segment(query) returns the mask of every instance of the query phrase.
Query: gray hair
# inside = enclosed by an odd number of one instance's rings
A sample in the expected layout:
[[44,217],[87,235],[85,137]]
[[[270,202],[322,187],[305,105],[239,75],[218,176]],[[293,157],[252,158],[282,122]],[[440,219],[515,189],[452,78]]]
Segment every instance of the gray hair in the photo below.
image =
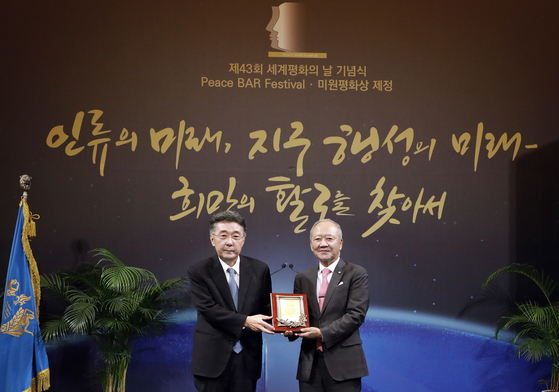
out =
[[343,239],[343,235],[341,227],[339,224],[331,219],[326,218],[324,219],[318,220],[318,221],[314,223],[310,230],[310,240],[312,240],[312,232],[315,226],[323,222],[328,222],[332,223],[336,225],[338,229],[338,234],[340,239]]

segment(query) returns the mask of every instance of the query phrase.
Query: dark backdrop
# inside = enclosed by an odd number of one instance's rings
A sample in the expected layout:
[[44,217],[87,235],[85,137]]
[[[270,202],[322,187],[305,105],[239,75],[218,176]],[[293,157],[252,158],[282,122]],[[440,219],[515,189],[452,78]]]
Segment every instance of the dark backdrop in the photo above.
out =
[[[41,272],[48,272],[89,259],[88,250],[104,246],[129,264],[151,269],[162,279],[184,274],[189,264],[212,253],[207,232],[207,219],[214,210],[238,209],[248,220],[248,236],[243,253],[265,260],[273,271],[288,262],[300,271],[316,262],[308,246],[309,226],[323,215],[338,221],[344,229],[343,258],[367,267],[371,279],[371,306],[401,310],[412,319],[419,314],[455,317],[479,295],[481,283],[491,271],[515,261],[530,262],[552,271],[557,260],[558,191],[557,186],[559,4],[549,0],[521,1],[306,1],[308,50],[322,58],[269,57],[273,50],[266,26],[278,2],[260,1],[32,1],[4,3],[0,17],[1,57],[0,176],[0,268],[6,271],[20,194],[17,178],[25,172],[33,177],[29,200],[31,211],[40,215],[37,238],[31,244]],[[492,323],[492,312],[472,308],[464,318]],[[234,87],[210,87],[204,80],[230,80]],[[290,287],[294,274],[282,273],[285,287]]]

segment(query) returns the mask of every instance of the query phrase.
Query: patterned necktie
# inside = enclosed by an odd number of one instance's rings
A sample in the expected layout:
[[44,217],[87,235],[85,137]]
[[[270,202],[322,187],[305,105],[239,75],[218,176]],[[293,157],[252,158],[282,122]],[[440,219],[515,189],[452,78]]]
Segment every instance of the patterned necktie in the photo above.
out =
[[326,268],[322,270],[322,281],[321,286],[319,292],[319,308],[321,312],[322,310],[324,300],[327,290],[329,282],[328,281],[327,277],[328,275],[331,271],[327,268]]
[[[227,271],[229,274],[229,286],[236,310],[238,310],[238,288],[235,279],[235,270],[232,268],[228,268]],[[233,348],[233,351],[238,354],[242,351],[242,346],[238,340]]]

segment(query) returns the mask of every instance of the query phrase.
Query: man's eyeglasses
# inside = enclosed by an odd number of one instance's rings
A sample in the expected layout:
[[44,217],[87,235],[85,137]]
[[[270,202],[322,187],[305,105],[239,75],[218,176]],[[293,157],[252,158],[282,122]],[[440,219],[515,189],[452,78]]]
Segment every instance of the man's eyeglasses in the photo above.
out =
[[239,234],[237,233],[230,235],[223,233],[219,233],[221,234],[213,234],[215,238],[216,237],[220,240],[224,241],[230,238],[234,241],[239,241],[243,239],[244,239],[245,235],[243,234]]

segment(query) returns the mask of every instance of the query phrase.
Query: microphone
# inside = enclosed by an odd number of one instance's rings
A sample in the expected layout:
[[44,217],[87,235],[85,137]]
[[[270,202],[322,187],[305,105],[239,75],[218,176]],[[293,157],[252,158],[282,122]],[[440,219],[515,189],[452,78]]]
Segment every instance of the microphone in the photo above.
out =
[[271,273],[270,277],[271,276],[278,272],[287,267],[287,264],[285,263],[284,262],[281,266],[281,268],[272,273]]
[[291,263],[290,262],[289,267],[290,269],[297,273],[299,273],[299,272],[293,269],[293,264]]

